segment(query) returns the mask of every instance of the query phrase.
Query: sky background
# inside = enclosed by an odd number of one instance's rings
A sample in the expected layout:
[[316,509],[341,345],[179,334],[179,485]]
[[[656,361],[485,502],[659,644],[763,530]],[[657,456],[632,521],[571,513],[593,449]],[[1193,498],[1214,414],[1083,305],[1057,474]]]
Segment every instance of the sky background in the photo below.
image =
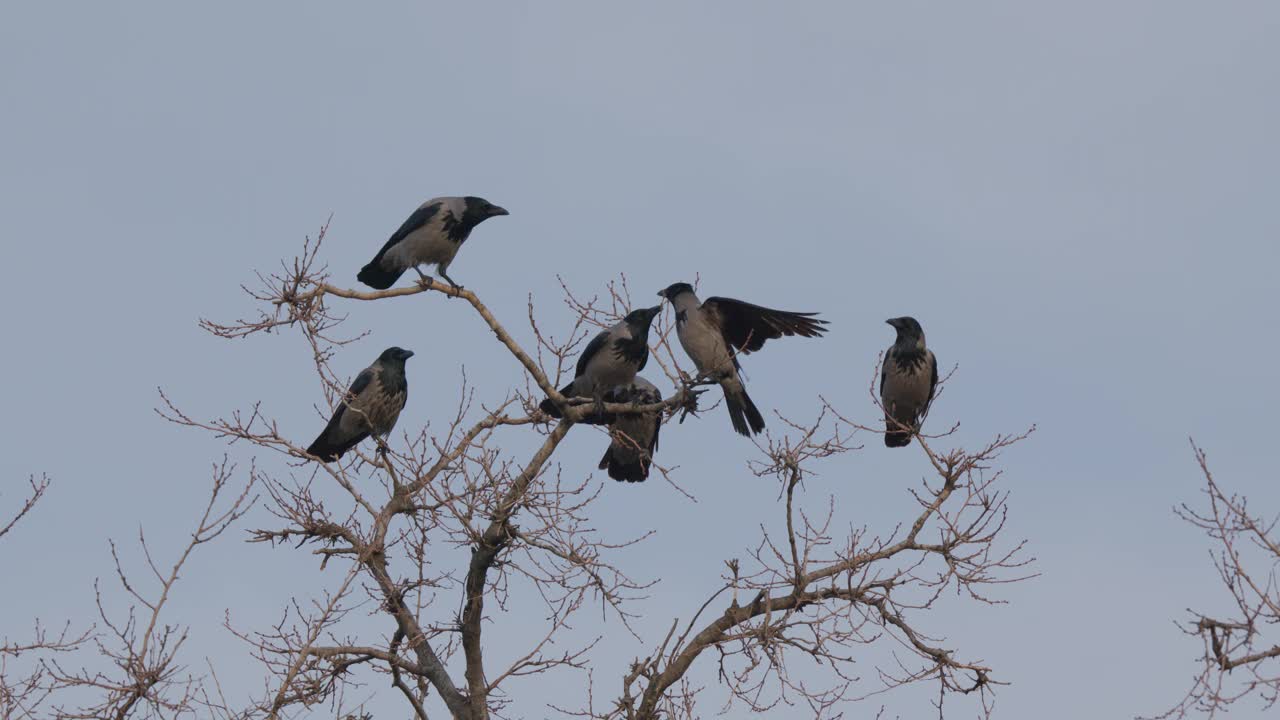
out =
[[[1157,713],[1185,690],[1200,646],[1173,627],[1188,607],[1228,613],[1199,534],[1172,516],[1173,504],[1196,500],[1201,484],[1187,438],[1203,445],[1222,484],[1279,511],[1272,454],[1280,216],[1280,6],[1267,2],[850,3],[6,3],[0,10],[0,213],[3,241],[4,373],[9,410],[0,421],[0,515],[8,515],[32,472],[55,480],[46,500],[2,543],[4,634],[23,636],[30,618],[92,620],[92,579],[112,575],[106,538],[182,542],[204,503],[209,465],[227,449],[212,437],[170,426],[154,413],[160,386],[197,418],[221,415],[259,400],[295,440],[308,441],[323,424],[311,408],[322,400],[301,338],[287,333],[228,343],[201,332],[197,318],[233,319],[254,310],[237,286],[276,266],[333,215],[323,258],[346,284],[411,210],[429,196],[478,193],[512,212],[479,228],[451,269],[525,343],[528,294],[551,330],[569,328],[556,277],[587,295],[624,271],[646,305],[658,289],[700,273],[704,291],[793,310],[820,310],[833,326],[827,339],[778,341],[744,363],[757,405],[811,418],[820,392],[854,418],[876,419],[867,391],[878,353],[893,340],[885,317],[917,316],[943,367],[960,366],[930,418],[932,428],[962,422],[956,442],[971,444],[1036,424],[1039,432],[1001,457],[1011,495],[1007,542],[1026,537],[1040,578],[1000,590],[1001,608],[954,603],[919,623],[1012,684],[997,695],[996,717],[1069,719]],[[660,460],[675,465],[695,504],[661,482],[606,486],[593,520],[616,538],[656,529],[657,537],[623,558],[638,577],[663,578],[644,607],[644,632],[659,633],[713,590],[724,558],[739,556],[778,515],[775,487],[744,470],[754,451],[719,410],[664,434]],[[352,327],[373,333],[335,358],[335,370],[351,376],[392,343],[414,349],[404,429],[450,417],[463,367],[488,401],[523,383],[520,368],[465,305],[433,296],[349,307]],[[226,609],[242,627],[267,626],[290,596],[308,597],[341,579],[302,553],[227,539],[196,554],[174,594],[172,618],[193,626],[187,659],[198,670],[208,655],[240,692],[258,689],[243,646],[218,626]],[[835,495],[843,523],[879,526],[902,518],[927,464],[920,452],[890,452],[869,435],[866,449],[824,466],[806,488],[816,501]],[[612,692],[640,645],[607,624],[595,678]],[[539,718],[577,682],[566,674],[560,683],[521,684],[514,714]],[[881,702],[903,717],[927,716],[933,687],[851,706],[850,717],[872,716]],[[559,457],[567,473],[593,471],[603,439],[575,430]],[[520,631],[490,632],[495,654],[518,651]],[[372,710],[401,705],[380,682],[367,688]],[[1262,718],[1255,702],[1230,717]]]

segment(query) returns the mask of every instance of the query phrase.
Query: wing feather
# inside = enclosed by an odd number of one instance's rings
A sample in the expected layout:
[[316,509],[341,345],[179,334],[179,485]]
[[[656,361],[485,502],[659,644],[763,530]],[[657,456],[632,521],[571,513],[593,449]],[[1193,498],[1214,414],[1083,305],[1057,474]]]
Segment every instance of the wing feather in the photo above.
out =
[[938,380],[938,371],[936,357],[930,349],[927,353],[927,362],[929,363],[931,375],[928,396],[923,409],[920,414],[921,423],[927,415],[934,399],[936,392]]
[[438,201],[427,203],[420,207],[406,219],[399,229],[395,231],[374,258],[373,263],[379,262],[385,253],[412,233],[427,225],[440,210],[443,205]]
[[711,296],[702,305],[702,310],[710,315],[714,322],[720,329],[726,343],[742,354],[760,350],[767,340],[788,336],[818,337],[825,333],[827,321],[816,318],[816,313],[805,313],[776,310],[729,298]]
[[575,371],[575,377],[581,377],[584,373],[592,357],[606,346],[610,331],[606,329],[597,334],[590,342],[579,357]]

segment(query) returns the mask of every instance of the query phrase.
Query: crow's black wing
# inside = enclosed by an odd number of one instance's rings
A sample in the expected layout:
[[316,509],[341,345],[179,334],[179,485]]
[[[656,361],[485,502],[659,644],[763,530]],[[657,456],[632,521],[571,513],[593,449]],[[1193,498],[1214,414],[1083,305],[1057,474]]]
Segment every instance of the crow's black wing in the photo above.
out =
[[359,395],[372,381],[375,371],[375,367],[368,367],[361,371],[348,389],[347,393],[347,397],[354,397]]
[[355,398],[369,386],[374,376],[374,367],[369,367],[359,373],[341,400],[323,434],[328,434],[331,430],[336,432],[350,400]]
[[591,358],[606,346],[609,334],[609,330],[603,330],[592,339],[579,357],[575,371],[575,377],[581,377],[584,373],[587,366]]
[[[648,450],[651,459],[658,449],[659,439],[659,435],[662,424],[663,417],[663,412],[656,412],[653,421],[654,424],[652,438]],[[661,396],[657,395],[656,399],[648,398],[644,402],[651,403],[661,402]]]
[[930,350],[929,360],[931,367],[931,376],[929,394],[930,402],[934,397],[938,381],[938,371],[936,358]]
[[738,352],[749,353],[761,349],[767,340],[788,336],[815,337],[821,336],[826,330],[827,321],[815,318],[816,313],[801,313],[776,310],[729,298],[710,297],[702,305],[702,309],[719,328],[726,342]]
[[422,206],[409,216],[396,232],[386,242],[372,262],[376,264],[386,252],[410,234],[426,225],[441,209],[441,203],[436,202]]
[[926,360],[930,365],[931,376],[928,397],[920,414],[920,422],[922,422],[927,415],[930,409],[935,396],[938,380],[938,373],[936,357],[931,350],[927,352]]
[[330,420],[320,434],[306,451],[327,461],[334,461],[369,435],[367,432],[359,432],[353,437],[342,437],[341,423],[348,406],[349,400],[357,396],[369,386],[374,376],[374,368],[370,367],[365,369],[359,374],[337,406]]

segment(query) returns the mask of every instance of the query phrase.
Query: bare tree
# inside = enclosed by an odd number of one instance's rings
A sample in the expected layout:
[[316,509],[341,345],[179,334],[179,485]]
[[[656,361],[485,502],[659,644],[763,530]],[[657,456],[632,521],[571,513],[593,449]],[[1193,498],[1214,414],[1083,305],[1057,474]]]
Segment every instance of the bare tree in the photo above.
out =
[[1155,718],[1179,718],[1200,714],[1215,717],[1239,701],[1254,698],[1267,710],[1275,706],[1280,696],[1280,634],[1274,631],[1280,620],[1280,587],[1277,583],[1277,571],[1280,567],[1280,536],[1276,531],[1277,516],[1259,514],[1250,508],[1247,497],[1227,492],[1218,484],[1209,468],[1206,453],[1192,441],[1192,448],[1205,482],[1204,493],[1206,506],[1196,509],[1184,503],[1175,509],[1176,515],[1207,535],[1213,544],[1210,553],[1219,579],[1235,607],[1227,614],[1215,616],[1188,609],[1191,619],[1178,625],[1185,633],[1197,638],[1203,648],[1198,670],[1188,691],[1175,706]]
[[[401,429],[384,453],[358,447],[341,462],[319,463],[259,405],[205,420],[162,395],[162,417],[285,461],[285,473],[250,467],[244,491],[229,503],[219,500],[232,471],[226,462],[216,468],[212,497],[190,544],[169,573],[161,572],[144,552],[159,585],[157,594],[138,593],[117,562],[119,579],[141,613],[119,620],[102,610],[105,633],[94,636],[97,652],[114,663],[115,673],[72,670],[51,661],[39,686],[47,692],[77,689],[92,696],[60,717],[212,715],[219,718],[285,717],[322,711],[357,718],[344,698],[349,688],[374,680],[388,684],[417,719],[441,714],[471,720],[504,715],[518,698],[516,678],[565,673],[563,698],[552,709],[568,717],[634,719],[700,717],[708,693],[692,669],[717,678],[722,703],[756,713],[791,705],[817,717],[840,717],[846,704],[911,684],[936,683],[938,716],[949,696],[968,696],[979,715],[990,715],[999,676],[975,655],[947,646],[945,628],[930,627],[930,611],[945,593],[976,603],[994,603],[988,587],[1029,577],[1023,543],[1001,539],[1007,508],[997,456],[1030,433],[997,436],[978,450],[940,449],[953,433],[917,439],[933,475],[909,488],[917,509],[887,530],[845,526],[834,500],[804,502],[805,488],[819,466],[860,449],[854,437],[883,431],[859,424],[819,397],[809,421],[779,418],[783,432],[766,436],[744,470],[777,483],[779,501],[774,525],[742,528],[742,557],[725,559],[720,586],[659,638],[641,638],[634,626],[655,580],[634,577],[617,563],[618,551],[645,539],[606,537],[591,522],[592,504],[605,488],[587,473],[559,469],[553,459],[566,435],[594,410],[591,403],[563,397],[556,389],[587,335],[624,315],[631,303],[625,276],[588,300],[563,287],[571,320],[562,339],[543,330],[531,299],[527,311],[529,346],[521,345],[473,291],[434,284],[367,292],[334,286],[319,259],[325,228],[297,256],[246,290],[259,309],[252,318],[226,323],[201,321],[203,328],[223,339],[292,332],[309,347],[328,410],[340,401],[347,383],[330,368],[336,353],[363,335],[345,331],[342,302],[401,302],[438,293],[467,304],[512,359],[523,380],[500,397],[481,397],[464,379],[456,406],[443,427]],[[264,687],[248,701],[229,698],[213,669],[195,674],[177,659],[185,634],[156,622],[178,570],[194,547],[214,539],[248,510],[252,486],[263,494],[264,526],[251,530],[251,542],[310,551],[329,589],[285,608],[281,621],[267,628],[226,627],[245,642],[263,669]],[[608,403],[610,414],[661,412],[666,422],[697,412],[697,391],[669,342],[672,327],[659,320],[652,337],[653,360],[674,388],[660,403]],[[626,668],[602,669],[590,659],[599,639],[580,640],[570,630],[585,610],[596,610],[648,648]],[[540,637],[502,663],[487,652],[504,623],[542,626]],[[873,645],[888,659],[866,679],[852,669]],[[372,606],[385,623],[379,633],[351,620]],[[683,493],[677,472],[654,461],[655,475]],[[555,421],[537,409],[545,395],[563,411]],[[512,603],[517,594],[539,598],[540,609]],[[614,691],[602,695],[596,681],[607,673]]]

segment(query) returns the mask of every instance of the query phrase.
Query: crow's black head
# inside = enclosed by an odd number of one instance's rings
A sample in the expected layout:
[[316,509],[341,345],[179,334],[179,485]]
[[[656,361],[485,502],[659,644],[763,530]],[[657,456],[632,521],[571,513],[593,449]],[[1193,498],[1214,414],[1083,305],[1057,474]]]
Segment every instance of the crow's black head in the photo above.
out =
[[686,292],[693,292],[693,288],[689,283],[683,282],[677,282],[658,292],[657,294],[669,300],[672,300],[679,295]]
[[394,346],[385,350],[378,358],[379,362],[388,363],[396,363],[403,364],[403,362],[414,355],[413,351],[407,350]]
[[498,216],[509,215],[509,212],[503,208],[493,204],[482,198],[473,196],[466,196],[464,199],[466,207],[464,213],[477,224],[488,218]]
[[912,344],[923,341],[924,336],[923,329],[916,319],[908,316],[904,316],[884,321],[896,329],[898,342]]
[[661,305],[649,308],[636,310],[629,313],[624,319],[627,324],[635,329],[647,332],[653,320],[661,312]]

